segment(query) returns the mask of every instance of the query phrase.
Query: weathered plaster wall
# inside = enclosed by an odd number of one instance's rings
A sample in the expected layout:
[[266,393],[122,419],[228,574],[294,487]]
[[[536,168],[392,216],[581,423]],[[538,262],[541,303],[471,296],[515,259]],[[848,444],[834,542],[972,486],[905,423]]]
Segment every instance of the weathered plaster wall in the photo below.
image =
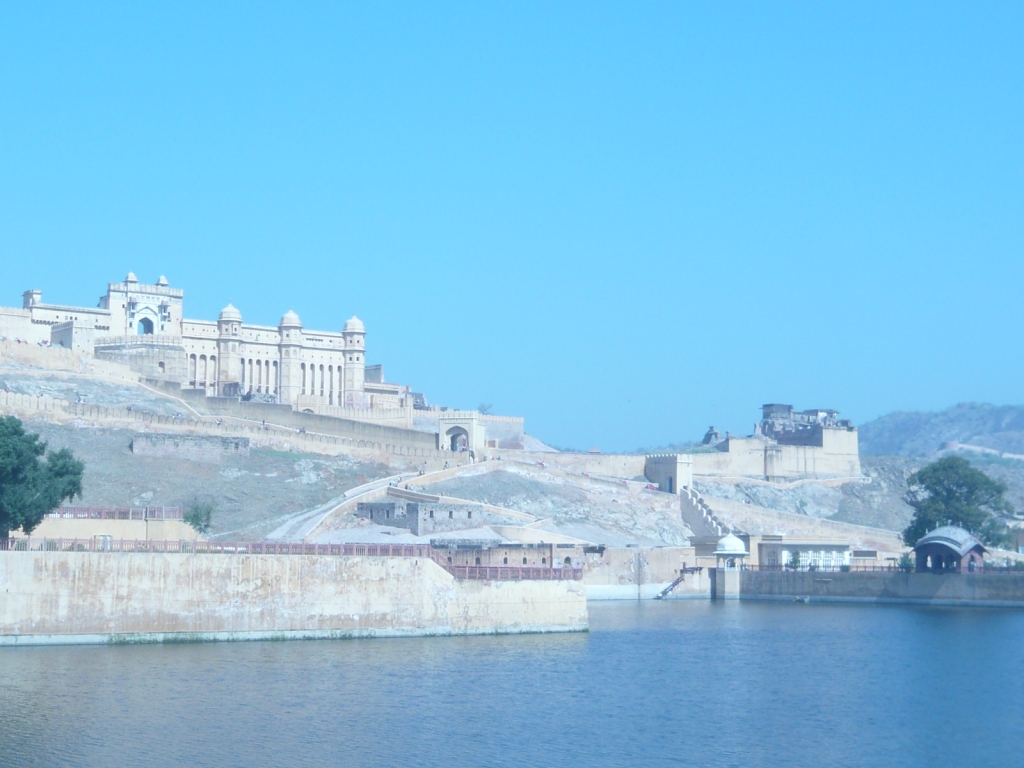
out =
[[[109,536],[116,540],[190,541],[197,539],[196,530],[182,520],[137,520],[45,518],[31,533],[32,539],[91,539],[96,536]],[[11,531],[11,537],[19,538],[23,536],[20,531]]]
[[584,587],[580,581],[457,581],[434,562],[426,558],[281,555],[134,554],[130,553],[36,552],[0,552],[0,644],[135,641],[474,634],[586,630],[588,621]]
[[[674,581],[682,568],[697,565],[693,547],[608,547],[599,552],[589,552],[584,555],[584,581],[589,599],[596,600],[619,599],[652,599]],[[686,575],[683,580],[670,594],[670,598],[707,598],[710,594],[710,583],[706,570],[701,573]]]
[[853,431],[827,429],[823,431],[823,445],[817,446],[780,445],[755,438],[729,438],[727,451],[700,452],[693,455],[693,471],[694,475],[719,476],[744,476],[766,478],[817,477],[852,477],[861,475],[858,447],[858,433]]

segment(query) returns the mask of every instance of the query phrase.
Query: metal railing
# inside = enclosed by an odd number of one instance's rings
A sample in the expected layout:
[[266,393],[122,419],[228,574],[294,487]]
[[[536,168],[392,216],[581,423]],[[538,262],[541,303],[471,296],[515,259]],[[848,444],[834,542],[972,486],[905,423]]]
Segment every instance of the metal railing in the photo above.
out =
[[119,520],[182,520],[182,509],[178,507],[169,507],[161,506],[128,508],[68,506],[59,508],[44,516],[49,519],[88,519]]
[[222,542],[208,541],[124,540],[101,535],[86,539],[54,538],[18,538],[0,539],[0,552],[63,552],[242,555],[293,555],[405,557],[429,558],[457,579],[470,580],[580,580],[583,576],[582,568],[485,566],[464,566],[448,562],[446,555],[428,545],[346,544],[329,544],[294,542]]

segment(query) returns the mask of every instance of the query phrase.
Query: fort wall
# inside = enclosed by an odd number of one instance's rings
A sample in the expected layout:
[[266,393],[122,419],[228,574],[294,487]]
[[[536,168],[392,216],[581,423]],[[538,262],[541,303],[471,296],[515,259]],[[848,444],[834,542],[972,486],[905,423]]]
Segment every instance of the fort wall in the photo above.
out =
[[488,455],[492,457],[501,457],[519,462],[530,463],[559,468],[571,474],[584,474],[626,479],[643,478],[646,456],[642,455],[622,454],[599,454],[560,452],[502,451],[489,450]]
[[579,580],[508,581],[458,580],[428,558],[409,557],[29,551],[0,553],[0,645],[265,639],[451,635],[583,631],[588,625],[585,589]]
[[809,478],[852,477],[861,475],[857,432],[852,430],[827,429],[822,431],[822,446],[778,444],[757,438],[728,438],[726,449],[693,454],[693,474],[700,476],[746,476],[773,479],[804,477]]
[[[253,445],[330,454],[357,449],[416,459],[442,460],[460,463],[469,461],[467,456],[406,443],[401,439],[406,432],[370,424],[358,424],[366,433],[349,436],[298,432],[290,428],[270,425],[265,429],[259,424],[223,422],[219,425],[212,421],[162,416],[145,412],[75,403],[50,398],[0,392],[0,411],[30,417],[42,416],[57,421],[79,418],[136,429],[145,426],[160,431],[247,436]],[[331,420],[327,417],[314,417],[308,414],[293,414],[288,406],[263,406],[286,409],[280,413],[286,420],[289,416]],[[428,445],[433,443],[433,435],[428,435]]]
[[149,433],[135,435],[132,440],[131,449],[133,454],[156,456],[172,456],[201,461],[219,462],[223,455],[250,455],[250,439],[242,437],[228,437],[214,436]]
[[850,542],[860,548],[877,550],[881,553],[898,554],[906,549],[899,532],[780,511],[744,503],[740,501],[703,495],[702,499],[710,510],[714,519],[751,535],[781,535],[797,538],[814,538]]

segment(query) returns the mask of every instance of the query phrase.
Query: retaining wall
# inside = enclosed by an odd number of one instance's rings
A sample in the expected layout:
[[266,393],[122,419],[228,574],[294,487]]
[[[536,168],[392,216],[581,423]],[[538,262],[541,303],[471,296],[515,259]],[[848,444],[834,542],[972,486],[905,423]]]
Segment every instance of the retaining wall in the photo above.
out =
[[[402,442],[382,442],[373,436],[388,438],[394,436],[388,431],[361,436],[347,437],[330,434],[306,433],[300,434],[287,427],[277,427],[269,424],[265,430],[258,424],[224,422],[219,425],[212,421],[163,416],[141,411],[129,411],[125,408],[110,408],[0,391],[0,411],[19,413],[30,415],[51,415],[55,419],[83,418],[108,423],[113,422],[127,424],[131,429],[143,424],[158,429],[220,435],[236,435],[249,437],[254,445],[280,447],[323,453],[332,453],[331,447],[337,448],[335,452],[353,449],[365,449],[399,456],[449,460],[453,462],[468,462],[468,455],[412,445]],[[384,430],[389,428],[363,424],[359,426]],[[289,406],[264,406],[290,410]],[[435,437],[430,434],[428,442],[432,445]]]
[[588,627],[585,589],[579,580],[521,581],[458,580],[428,558],[353,556],[58,552],[0,552],[0,645],[265,639],[281,638],[411,636],[583,631]]
[[895,571],[848,572],[732,571],[739,575],[739,599],[778,600],[790,601],[800,598],[816,601],[956,605],[982,605],[1024,607],[1024,575],[1002,573],[950,574],[911,573]]

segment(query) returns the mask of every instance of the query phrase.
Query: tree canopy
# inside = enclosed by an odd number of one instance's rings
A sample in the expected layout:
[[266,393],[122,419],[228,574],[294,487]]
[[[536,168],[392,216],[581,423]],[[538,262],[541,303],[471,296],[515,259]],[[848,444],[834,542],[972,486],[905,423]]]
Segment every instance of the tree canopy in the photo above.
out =
[[912,547],[925,535],[939,526],[954,525],[965,529],[989,545],[999,545],[1005,542],[1007,535],[1005,527],[995,515],[1012,513],[1012,507],[1004,497],[1007,487],[974,467],[965,459],[954,455],[938,460],[908,477],[908,490],[905,499],[915,511],[910,524],[903,532],[904,541]]
[[27,434],[20,419],[0,416],[0,538],[7,538],[11,530],[20,528],[28,535],[40,523],[46,514],[54,510],[63,502],[81,494],[84,464],[75,458],[70,450],[62,449],[47,453],[45,444],[37,434]]

